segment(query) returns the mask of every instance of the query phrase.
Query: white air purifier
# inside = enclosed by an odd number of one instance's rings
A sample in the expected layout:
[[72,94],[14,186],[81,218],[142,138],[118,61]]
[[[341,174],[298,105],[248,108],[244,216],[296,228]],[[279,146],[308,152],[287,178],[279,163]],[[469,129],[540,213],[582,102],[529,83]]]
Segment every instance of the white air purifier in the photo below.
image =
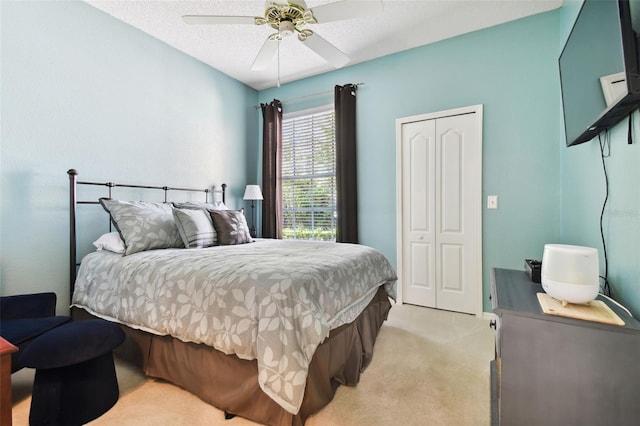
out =
[[599,261],[598,252],[595,248],[579,246],[555,244],[545,244],[541,270],[541,283],[545,292],[551,296],[563,302],[580,304],[585,303],[596,298],[599,292]]

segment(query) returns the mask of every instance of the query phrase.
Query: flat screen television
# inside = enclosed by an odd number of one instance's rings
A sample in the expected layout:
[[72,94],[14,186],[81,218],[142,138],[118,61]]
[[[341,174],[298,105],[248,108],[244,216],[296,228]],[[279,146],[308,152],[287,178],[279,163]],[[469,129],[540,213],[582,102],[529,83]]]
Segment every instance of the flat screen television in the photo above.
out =
[[584,0],[573,27],[559,58],[559,64],[566,142],[567,146],[577,145],[588,141],[618,123],[640,105],[640,79],[638,59],[638,26],[640,26],[640,0]]

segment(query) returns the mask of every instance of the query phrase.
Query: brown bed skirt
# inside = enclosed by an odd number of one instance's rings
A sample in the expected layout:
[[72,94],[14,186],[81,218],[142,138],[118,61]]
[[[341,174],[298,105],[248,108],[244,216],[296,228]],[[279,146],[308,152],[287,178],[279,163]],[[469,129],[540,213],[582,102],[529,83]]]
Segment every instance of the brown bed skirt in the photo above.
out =
[[[372,359],[374,344],[381,326],[386,319],[391,306],[389,298],[381,286],[374,298],[353,322],[332,330],[328,338],[318,347],[309,367],[303,403],[297,416],[289,413],[264,393],[258,386],[257,361],[243,360],[234,355],[226,355],[206,345],[184,342],[169,336],[159,336],[122,326],[128,336],[124,344],[116,350],[117,354],[139,365],[147,376],[164,379],[189,391],[208,403],[228,413],[240,416],[269,426],[302,426],[308,417],[319,410],[331,401],[339,385],[356,385],[362,373]],[[75,308],[71,311],[74,319],[85,319],[92,316],[83,310]]]

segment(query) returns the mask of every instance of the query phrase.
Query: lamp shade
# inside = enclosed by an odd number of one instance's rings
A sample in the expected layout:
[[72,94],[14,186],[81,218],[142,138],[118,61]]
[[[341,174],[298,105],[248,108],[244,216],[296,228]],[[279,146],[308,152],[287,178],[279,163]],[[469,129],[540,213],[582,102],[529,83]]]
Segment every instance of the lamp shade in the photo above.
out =
[[263,200],[263,198],[261,190],[259,185],[247,185],[245,191],[243,199],[246,200]]

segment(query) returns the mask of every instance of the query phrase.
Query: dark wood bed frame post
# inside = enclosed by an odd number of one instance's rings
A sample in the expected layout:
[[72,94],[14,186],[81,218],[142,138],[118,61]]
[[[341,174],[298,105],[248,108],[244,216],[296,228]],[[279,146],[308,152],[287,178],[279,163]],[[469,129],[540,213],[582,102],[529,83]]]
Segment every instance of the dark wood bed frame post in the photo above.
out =
[[76,265],[77,261],[76,256],[76,204],[76,181],[78,173],[75,169],[70,169],[66,172],[69,176],[70,188],[70,288],[70,304],[73,294],[76,275]]

